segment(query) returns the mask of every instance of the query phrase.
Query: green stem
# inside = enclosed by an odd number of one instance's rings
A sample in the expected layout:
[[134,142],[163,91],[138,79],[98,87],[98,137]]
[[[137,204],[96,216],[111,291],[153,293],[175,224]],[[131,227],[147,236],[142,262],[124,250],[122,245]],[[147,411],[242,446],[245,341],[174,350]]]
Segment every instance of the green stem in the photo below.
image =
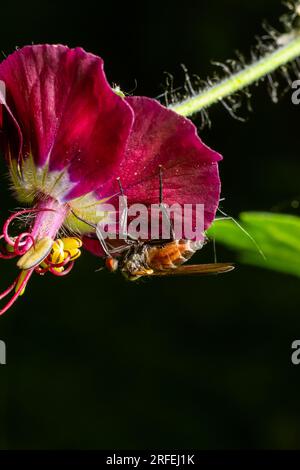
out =
[[253,83],[282,66],[300,56],[300,34],[295,34],[290,41],[273,52],[265,56],[237,73],[209,88],[180,102],[170,106],[172,110],[183,116],[189,116],[229,96]]

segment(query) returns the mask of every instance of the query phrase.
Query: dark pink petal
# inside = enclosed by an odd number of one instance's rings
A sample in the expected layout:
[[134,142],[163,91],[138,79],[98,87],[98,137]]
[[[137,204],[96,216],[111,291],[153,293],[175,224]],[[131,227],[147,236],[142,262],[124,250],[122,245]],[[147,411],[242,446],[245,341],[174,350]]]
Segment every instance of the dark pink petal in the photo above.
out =
[[83,239],[83,245],[85,249],[86,249],[96,256],[100,257],[104,257],[105,255],[105,253],[100,244],[97,238],[93,237],[84,236]]
[[22,151],[24,158],[31,152],[38,168],[49,163],[49,171],[67,171],[72,185],[66,188],[64,200],[68,200],[86,193],[106,182],[114,172],[123,154],[133,119],[132,110],[125,100],[115,94],[107,82],[103,69],[103,61],[98,57],[79,48],[71,49],[61,45],[38,45],[24,47],[11,55],[0,64],[0,80],[5,81],[7,92],[7,103],[21,130],[24,140]]
[[[197,134],[196,128],[191,121],[162,106],[155,100],[143,97],[128,97],[127,101],[135,112],[135,120],[127,146],[125,155],[120,165],[118,175],[121,180],[125,194],[128,198],[128,204],[139,203],[150,205],[159,203],[159,165],[163,166],[163,194],[164,202],[170,205],[174,203],[185,204],[205,204],[205,230],[209,227],[215,217],[220,195],[220,181],[218,171],[218,162],[222,157],[203,143]],[[118,185],[116,180],[112,180],[109,184],[101,188],[97,192],[99,198],[118,193]],[[115,202],[114,197],[110,202]]]

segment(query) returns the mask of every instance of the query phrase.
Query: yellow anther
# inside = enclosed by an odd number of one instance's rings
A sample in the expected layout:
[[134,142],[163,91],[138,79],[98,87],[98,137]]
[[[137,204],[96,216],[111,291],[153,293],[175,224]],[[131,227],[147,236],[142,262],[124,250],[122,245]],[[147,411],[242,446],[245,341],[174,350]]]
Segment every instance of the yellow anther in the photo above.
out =
[[[49,256],[47,258],[46,262],[42,262],[40,265],[41,268],[45,269],[49,267],[49,264],[47,264],[47,261],[55,265],[62,263],[68,258],[72,261],[78,258],[81,254],[80,247],[82,246],[82,242],[80,238],[76,237],[64,237],[60,239],[56,239],[53,243]],[[59,272],[63,272],[63,266],[58,268],[52,268]]]
[[80,249],[82,245],[82,241],[80,238],[76,237],[65,237],[61,239],[63,243],[66,254],[65,258],[70,255],[70,260],[72,261],[78,258],[81,254],[81,253]]
[[59,267],[57,268],[52,268],[54,271],[59,272],[63,272],[64,271],[64,267]]
[[63,241],[60,239],[58,239],[54,241],[50,254],[50,261],[53,263],[58,264],[64,261],[65,258],[64,245]]
[[50,237],[44,237],[36,242],[18,261],[17,264],[18,267],[23,270],[27,270],[32,268],[40,264],[48,255],[52,249],[53,241]]
[[80,257],[81,253],[81,251],[80,250],[76,250],[76,251],[75,253],[75,249],[74,252],[70,252],[70,261],[73,261]]
[[63,242],[64,248],[66,250],[70,250],[82,247],[82,241],[80,238],[76,237],[64,237],[60,240]]

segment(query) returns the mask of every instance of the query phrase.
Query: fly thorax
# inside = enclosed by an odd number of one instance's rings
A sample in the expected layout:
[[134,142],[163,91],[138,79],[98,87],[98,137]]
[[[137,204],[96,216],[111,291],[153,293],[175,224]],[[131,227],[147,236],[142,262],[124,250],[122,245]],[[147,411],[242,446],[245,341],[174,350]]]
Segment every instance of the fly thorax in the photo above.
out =
[[134,273],[141,270],[145,269],[147,266],[145,262],[145,258],[144,253],[134,253],[126,260],[123,267],[123,271],[127,271],[130,273]]

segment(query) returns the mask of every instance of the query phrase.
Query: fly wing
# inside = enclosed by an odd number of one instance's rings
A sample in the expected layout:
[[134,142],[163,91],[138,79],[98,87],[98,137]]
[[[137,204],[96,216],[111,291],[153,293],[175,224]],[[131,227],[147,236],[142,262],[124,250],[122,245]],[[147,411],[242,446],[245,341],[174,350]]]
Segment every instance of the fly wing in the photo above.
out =
[[150,274],[147,275],[151,276],[172,276],[177,275],[175,276],[190,275],[205,275],[220,274],[232,271],[236,267],[231,263],[213,263],[209,264],[187,265],[183,265],[173,269],[160,270],[162,271],[157,270]]

